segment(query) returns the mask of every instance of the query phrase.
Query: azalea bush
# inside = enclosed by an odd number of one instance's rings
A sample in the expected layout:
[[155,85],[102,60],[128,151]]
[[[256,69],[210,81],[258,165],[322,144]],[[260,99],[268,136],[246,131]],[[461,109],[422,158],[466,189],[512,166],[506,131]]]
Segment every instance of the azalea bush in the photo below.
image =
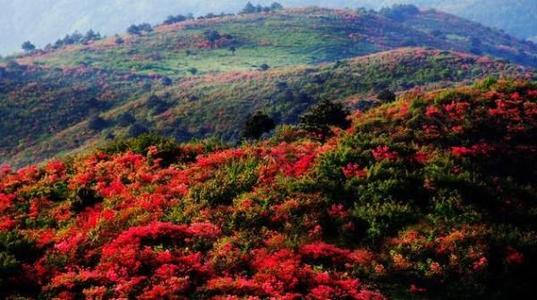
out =
[[349,129],[332,128],[333,137],[322,142],[301,129],[286,126],[277,130],[275,138],[232,148],[213,143],[179,144],[150,135],[113,143],[108,147],[66,160],[53,160],[41,166],[29,166],[19,170],[0,167],[0,294],[6,298],[104,299],[127,298],[158,299],[384,299],[389,298],[504,299],[508,297],[527,298],[537,292],[533,271],[537,266],[536,189],[537,143],[537,84],[529,82],[488,80],[466,87],[425,93],[414,91],[399,96],[397,102],[385,104],[368,112],[354,114]]

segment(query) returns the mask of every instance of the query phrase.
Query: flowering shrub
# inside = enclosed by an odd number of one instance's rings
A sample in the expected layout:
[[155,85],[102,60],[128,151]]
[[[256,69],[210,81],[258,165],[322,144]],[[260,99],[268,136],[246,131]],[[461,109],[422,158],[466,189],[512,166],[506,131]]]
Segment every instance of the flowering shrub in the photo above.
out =
[[163,299],[373,299],[422,297],[429,298],[526,298],[536,292],[531,275],[537,262],[537,230],[535,226],[537,90],[532,83],[502,81],[446,91],[402,95],[397,102],[381,106],[367,113],[356,114],[351,128],[324,142],[312,141],[303,135],[284,142],[274,140],[228,149],[207,147],[197,144],[178,146],[162,140],[151,146],[147,137],[111,147],[67,161],[52,161],[40,167],[28,167],[17,171],[4,167],[0,169],[0,295],[4,298],[112,299],[119,298]]

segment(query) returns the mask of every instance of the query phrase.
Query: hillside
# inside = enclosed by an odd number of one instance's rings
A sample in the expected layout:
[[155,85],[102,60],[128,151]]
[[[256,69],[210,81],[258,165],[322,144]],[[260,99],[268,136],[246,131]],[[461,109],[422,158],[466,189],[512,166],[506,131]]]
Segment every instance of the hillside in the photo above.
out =
[[322,143],[295,129],[284,126],[271,140],[225,149],[209,144],[176,145],[172,142],[146,137],[63,161],[52,161],[40,168],[32,166],[17,170],[3,168],[0,172],[0,296],[37,296],[60,299],[101,298],[267,299],[272,297],[279,299],[528,299],[537,293],[533,272],[537,266],[537,189],[537,82],[485,80],[470,86],[427,92],[414,91],[404,94],[395,103],[385,104],[366,113],[355,113],[350,129],[335,131],[336,136]]
[[[424,89],[450,85],[488,76],[533,78],[533,70],[482,57],[453,52],[416,48],[405,48],[329,64],[314,66],[295,66],[275,68],[265,71],[233,71],[202,76],[185,77],[170,84],[167,77],[156,75],[140,75],[136,72],[112,71],[83,66],[73,68],[15,65],[0,67],[0,100],[0,112],[4,116],[0,121],[0,132],[3,138],[0,147],[0,163],[10,163],[18,166],[52,157],[61,152],[83,149],[107,138],[137,134],[150,130],[184,141],[194,138],[203,138],[215,135],[229,141],[237,141],[248,114],[261,110],[270,114],[279,123],[295,123],[298,117],[313,104],[324,99],[345,101],[351,107],[358,107],[365,100],[374,102],[376,93],[385,88],[400,91],[419,86]],[[100,116],[99,122],[95,122],[96,116]]]
[[[120,45],[116,43],[117,38],[113,37],[85,45],[72,45],[58,51],[53,50],[21,59],[20,63],[35,63],[53,66],[77,67],[81,64],[100,68],[150,74],[154,73],[177,78],[191,75],[194,68],[198,74],[229,71],[254,70],[264,63],[272,67],[334,61],[401,47],[416,46],[475,53],[509,60],[515,63],[537,67],[537,45],[522,41],[505,34],[445,13],[430,11],[414,11],[410,12],[395,10],[390,17],[374,12],[359,12],[351,10],[333,10],[317,8],[302,9],[290,9],[261,14],[251,14],[184,21],[177,24],[158,26],[151,32],[140,35],[123,35]],[[210,39],[206,32],[219,33]],[[228,51],[233,46],[237,52]]]
[[532,78],[537,55],[535,44],[521,41],[502,33],[445,13],[401,7],[380,12],[313,8],[274,10],[270,12],[197,18],[98,40],[93,40],[34,51],[25,55],[0,60],[0,121],[0,162],[19,166],[40,161],[61,154],[79,151],[108,139],[120,136],[134,136],[147,131],[155,131],[182,141],[213,136],[232,142],[237,142],[246,117],[257,110],[265,110],[279,123],[294,123],[307,108],[323,99],[345,101],[353,108],[376,102],[374,96],[383,89],[402,91],[416,86],[431,87],[447,86],[487,76]]
[[[52,41],[76,30],[83,32],[93,29],[110,36],[127,28],[130,24],[144,22],[156,24],[169,15],[194,13],[197,17],[209,13],[236,12],[243,8],[247,1],[227,0],[145,0],[125,1],[87,0],[83,2],[75,2],[68,0],[30,0],[24,1],[0,0],[0,27],[4,29],[0,33],[1,46],[0,53],[4,55],[19,50],[23,41],[30,40],[42,47]],[[420,7],[441,10],[485,25],[504,30],[509,34],[522,39],[537,37],[537,22],[534,17],[537,13],[537,6],[534,0],[519,0],[515,1],[495,0],[338,0],[328,1],[312,0],[279,0],[286,7],[302,7],[312,5],[358,8],[363,6],[377,10],[395,4],[414,4]],[[270,5],[272,1],[260,0],[254,4]]]

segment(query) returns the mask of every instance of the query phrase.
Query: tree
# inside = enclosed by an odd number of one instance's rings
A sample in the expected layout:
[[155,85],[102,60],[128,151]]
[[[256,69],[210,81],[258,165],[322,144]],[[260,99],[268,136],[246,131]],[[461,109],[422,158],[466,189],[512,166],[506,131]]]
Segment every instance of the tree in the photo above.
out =
[[154,114],[160,114],[167,110],[169,107],[168,103],[163,100],[159,97],[155,95],[151,95],[148,99],[147,104],[147,106],[151,109]]
[[115,39],[115,44],[120,45],[124,43],[125,42],[123,38],[118,35],[117,35]]
[[132,35],[140,35],[141,33],[141,32],[140,28],[136,25],[132,24],[134,25],[129,26],[127,29],[127,33],[131,34]]
[[270,8],[272,11],[281,10],[284,8],[283,5],[277,2],[273,2],[270,7]]
[[91,117],[88,124],[88,128],[95,131],[99,131],[103,129],[107,126],[107,122],[102,118],[98,116],[94,116],[92,117]]
[[260,65],[259,69],[262,71],[266,71],[270,69],[270,66],[267,64],[264,64]]
[[258,111],[253,115],[249,116],[245,124],[244,130],[242,134],[243,138],[248,139],[258,139],[265,133],[270,131],[275,128],[275,121],[266,114],[262,112]]
[[130,112],[126,112],[119,115],[119,116],[116,121],[119,126],[125,127],[130,125],[136,122],[136,118]]
[[381,91],[377,96],[378,99],[384,102],[392,102],[396,100],[396,95],[392,91],[388,89],[385,89]]
[[28,53],[33,52],[36,48],[34,44],[33,44],[29,41],[25,41],[21,46],[21,47],[24,51]]
[[143,32],[144,32],[148,33],[153,31],[153,27],[148,23],[143,23],[139,25],[138,24],[138,28]]
[[132,25],[127,28],[127,33],[131,34],[132,35],[140,35],[145,32],[148,33],[153,31],[153,29],[151,25],[147,23],[141,23],[143,24],[136,25]]
[[192,75],[196,75],[198,73],[198,69],[194,67],[189,68],[188,70]]
[[208,30],[204,32],[204,34],[205,38],[211,43],[211,47],[214,47],[215,43],[221,38],[221,36],[219,32],[215,30]]
[[335,103],[328,100],[324,100],[313,107],[307,112],[300,117],[300,127],[308,131],[319,135],[323,138],[330,134],[330,126],[342,128],[346,128],[350,125],[350,121],[347,118],[349,114],[344,108],[342,103]]
[[163,23],[163,24],[168,25],[185,21],[186,19],[187,21],[187,17],[182,15],[172,16],[171,15],[167,17],[167,18]]
[[91,41],[95,41],[101,39],[101,34],[97,32],[97,33],[90,29],[84,36],[82,40],[82,43],[87,43]]
[[255,13],[257,10],[255,6],[250,2],[248,2],[241,12],[243,14],[248,14]]
[[149,130],[144,124],[140,123],[136,123],[129,127],[128,132],[128,136],[131,137],[137,137],[145,133],[148,133],[149,131]]
[[68,34],[64,37],[63,42],[64,45],[69,45],[76,44],[81,43],[84,37],[82,34],[77,31],[75,31],[70,35]]

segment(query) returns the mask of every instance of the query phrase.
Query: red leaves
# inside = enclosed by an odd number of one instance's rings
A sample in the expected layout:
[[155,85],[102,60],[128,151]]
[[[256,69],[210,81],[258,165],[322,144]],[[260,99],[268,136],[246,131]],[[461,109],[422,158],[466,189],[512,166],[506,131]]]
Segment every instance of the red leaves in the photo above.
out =
[[15,195],[0,193],[0,213],[2,213],[8,209],[12,204],[13,200],[17,197]]
[[350,250],[345,250],[329,244],[321,242],[316,243],[303,245],[299,251],[304,257],[309,258],[315,260],[324,260],[328,259],[333,263],[343,262],[346,261],[350,253]]
[[349,163],[348,165],[342,168],[342,171],[345,177],[349,179],[354,177],[359,178],[363,178],[367,177],[367,170],[361,167],[357,164]]
[[423,293],[427,291],[427,289],[425,288],[418,287],[417,285],[413,284],[411,284],[409,291],[413,294]]
[[[536,150],[530,131],[534,128],[537,105],[528,100],[529,94],[521,89],[519,95],[498,91],[482,95],[473,100],[443,100],[434,95],[414,105],[409,101],[358,116],[354,128],[323,144],[306,140],[276,144],[269,142],[207,153],[200,145],[181,147],[186,159],[167,167],[151,161],[158,149],[153,147],[142,155],[129,152],[110,155],[97,153],[71,163],[51,161],[42,168],[31,167],[15,172],[7,168],[0,170],[0,231],[16,230],[36,244],[41,254],[35,261],[24,265],[24,274],[54,298],[186,298],[200,295],[217,299],[269,298],[278,299],[383,299],[380,294],[369,290],[360,280],[392,279],[410,274],[410,290],[406,284],[400,289],[412,293],[428,293],[429,289],[444,288],[454,275],[479,283],[480,274],[502,264],[506,270],[517,269],[532,258],[518,250],[521,244],[510,241],[500,246],[506,251],[491,251],[491,223],[479,222],[479,215],[469,203],[480,199],[469,198],[456,187],[445,186],[454,181],[466,187],[483,175],[468,167],[484,161],[494,167],[508,154],[508,162],[531,162]],[[518,209],[525,206],[523,193],[507,194],[521,182],[509,173],[509,189],[500,190],[503,168],[494,168],[499,173],[485,178],[499,186],[496,207]],[[385,204],[390,198],[420,205],[409,220],[395,207],[381,206],[361,217],[360,205],[371,202]],[[390,226],[371,250],[365,248],[362,229]],[[216,196],[226,200],[217,206],[207,205],[207,199]],[[457,223],[468,216],[477,221],[472,226]],[[417,192],[404,195],[415,187]]]
[[391,161],[397,160],[398,156],[397,152],[391,150],[388,146],[384,145],[385,146],[379,146],[372,151],[372,154],[375,159],[375,160],[380,161],[386,160]]
[[[156,222],[145,226],[131,227],[102,248],[102,253],[99,264],[92,270],[82,270],[56,275],[50,287],[71,289],[80,283],[97,281],[112,289],[117,297],[123,297],[134,292],[135,287],[140,287],[145,284],[145,276],[140,276],[141,272],[151,277],[151,283],[143,288],[143,292],[139,297],[165,297],[183,293],[192,287],[190,282],[204,278],[209,274],[210,268],[205,265],[203,255],[188,248],[194,248],[201,242],[213,240],[221,233],[214,225],[205,223],[193,224],[189,226]],[[64,252],[70,248],[66,243],[63,247],[60,243],[56,249]],[[100,292],[103,286],[90,289],[87,293]]]
[[524,255],[520,252],[511,247],[508,247],[505,260],[506,260],[507,263],[511,265],[519,265],[523,263],[524,261]]
[[470,147],[452,147],[451,149],[451,153],[452,155],[457,157],[472,156],[487,156],[491,154],[495,149],[494,147],[488,144],[484,143],[479,143],[481,144],[476,144]]

